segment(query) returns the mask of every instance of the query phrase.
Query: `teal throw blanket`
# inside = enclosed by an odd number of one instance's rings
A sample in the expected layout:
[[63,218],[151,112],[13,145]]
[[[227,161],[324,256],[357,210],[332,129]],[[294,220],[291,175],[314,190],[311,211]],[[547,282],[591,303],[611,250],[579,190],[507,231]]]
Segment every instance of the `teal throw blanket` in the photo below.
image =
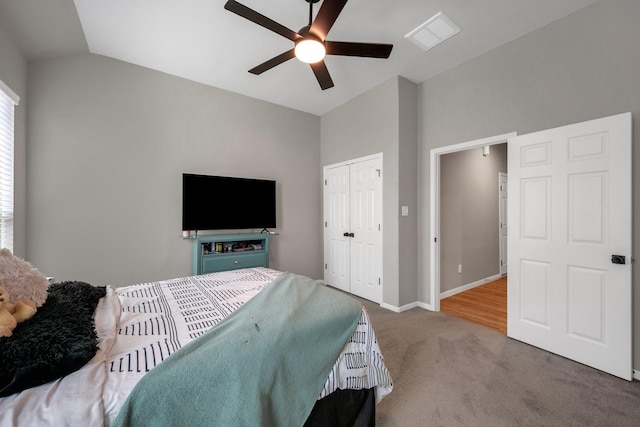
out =
[[261,292],[203,336],[187,344],[145,375],[131,392],[114,422],[114,426],[280,426],[302,426],[309,415],[336,360],[353,333],[361,315],[361,304],[355,299],[319,284],[306,277],[284,272]]

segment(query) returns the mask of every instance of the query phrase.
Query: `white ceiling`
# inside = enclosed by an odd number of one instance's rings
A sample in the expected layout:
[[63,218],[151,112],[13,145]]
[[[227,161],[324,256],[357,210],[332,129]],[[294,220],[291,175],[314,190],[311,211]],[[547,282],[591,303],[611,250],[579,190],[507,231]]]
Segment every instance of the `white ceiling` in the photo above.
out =
[[[589,0],[349,0],[328,35],[327,40],[363,42],[390,43],[395,46],[389,59],[328,56],[325,61],[336,86],[325,91],[321,90],[309,66],[293,59],[258,76],[248,73],[249,69],[293,47],[291,41],[224,9],[225,0],[0,0],[0,27],[11,37],[28,60],[33,60],[77,53],[88,52],[121,60],[309,113],[321,115],[396,75],[418,83],[597,1]],[[304,0],[237,0],[242,4],[296,31],[308,23],[308,3]],[[463,30],[427,53],[421,50],[403,36],[439,12],[443,12]],[[320,8],[321,2],[314,5],[314,14]]]

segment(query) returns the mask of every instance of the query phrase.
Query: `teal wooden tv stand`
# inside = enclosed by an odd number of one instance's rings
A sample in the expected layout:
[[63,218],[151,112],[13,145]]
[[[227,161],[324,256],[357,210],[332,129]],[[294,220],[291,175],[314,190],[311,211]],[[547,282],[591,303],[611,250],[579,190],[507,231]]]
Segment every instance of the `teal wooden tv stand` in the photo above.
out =
[[236,234],[205,235],[191,238],[193,247],[192,269],[193,275],[197,275],[215,272],[260,266],[269,267],[269,234],[263,233],[240,233]]

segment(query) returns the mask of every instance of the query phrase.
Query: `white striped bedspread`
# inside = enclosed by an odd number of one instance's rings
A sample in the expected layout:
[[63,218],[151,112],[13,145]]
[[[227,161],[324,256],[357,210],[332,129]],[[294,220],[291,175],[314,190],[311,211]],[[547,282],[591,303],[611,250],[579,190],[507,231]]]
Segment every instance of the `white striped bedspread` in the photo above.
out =
[[[143,375],[179,348],[206,332],[258,293],[282,272],[259,267],[180,278],[116,288],[115,293],[119,302],[120,317],[111,348],[107,351],[106,362],[107,372],[103,395],[106,425],[114,419],[128,393]],[[393,385],[367,314],[363,306],[361,318],[350,340],[346,345],[335,364],[318,398],[324,397],[337,389],[352,389],[375,388],[376,403],[392,391]]]

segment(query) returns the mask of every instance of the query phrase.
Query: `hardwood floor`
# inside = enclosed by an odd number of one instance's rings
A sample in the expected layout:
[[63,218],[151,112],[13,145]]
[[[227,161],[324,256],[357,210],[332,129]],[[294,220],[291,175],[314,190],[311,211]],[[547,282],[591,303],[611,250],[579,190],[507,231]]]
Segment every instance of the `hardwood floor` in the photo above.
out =
[[506,335],[507,329],[507,277],[505,276],[497,280],[454,295],[440,300],[440,308],[441,312],[479,324],[502,333]]

